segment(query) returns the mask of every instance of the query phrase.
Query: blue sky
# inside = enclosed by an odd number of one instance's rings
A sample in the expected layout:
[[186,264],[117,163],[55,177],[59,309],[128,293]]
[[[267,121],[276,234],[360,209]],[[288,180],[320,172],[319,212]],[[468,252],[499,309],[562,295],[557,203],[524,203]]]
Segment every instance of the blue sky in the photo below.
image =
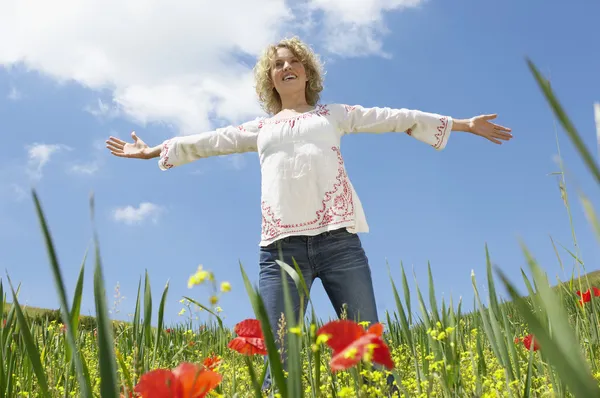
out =
[[[163,24],[186,32],[162,43],[159,34],[135,38],[153,27],[150,11],[132,22],[131,35],[93,36],[94,24],[106,24],[107,15],[80,24],[54,10],[66,23],[51,24],[42,37],[37,30],[43,15],[24,12],[12,40],[0,37],[0,130],[5,148],[0,164],[0,261],[14,283],[22,283],[20,301],[32,306],[57,307],[58,301],[29,190],[34,186],[39,192],[55,241],[70,298],[84,252],[92,237],[87,198],[95,192],[96,218],[109,305],[117,282],[124,297],[114,318],[126,319],[133,310],[139,278],[148,270],[156,309],[165,283],[171,281],[166,312],[167,322],[179,322],[180,298],[187,294],[206,304],[211,291],[206,287],[187,289],[187,280],[199,263],[233,285],[233,291],[223,296],[220,303],[228,326],[253,315],[239,272],[240,260],[253,282],[257,282],[260,226],[260,171],[256,154],[206,159],[162,173],[155,162],[113,158],[102,145],[109,134],[127,138],[132,130],[152,146],[181,132],[201,132],[221,125],[247,120],[259,114],[248,72],[261,45],[281,36],[296,32],[313,45],[326,61],[327,74],[323,102],[414,108],[464,118],[484,113],[499,113],[498,122],[513,129],[514,139],[501,147],[465,133],[454,133],[442,153],[402,134],[346,136],[341,144],[348,172],[365,208],[371,233],[360,235],[372,267],[380,316],[395,309],[386,260],[398,284],[400,260],[404,263],[414,293],[413,271],[422,289],[427,289],[427,262],[431,264],[438,297],[463,297],[465,307],[471,310],[473,294],[470,273],[474,269],[481,292],[485,292],[485,244],[489,244],[492,260],[522,288],[520,268],[526,266],[518,241],[524,242],[551,277],[564,277],[549,238],[574,251],[568,216],[553,173],[558,170],[554,118],[525,63],[529,56],[552,82],[561,102],[596,156],[593,103],[600,100],[597,18],[600,6],[592,1],[567,4],[558,1],[452,2],[429,0],[413,8],[396,7],[403,1],[390,2],[391,10],[379,10],[377,1],[364,1],[373,15],[314,1],[306,13],[311,19],[285,19],[285,3],[260,13],[257,31],[219,32],[207,39],[198,23],[182,21],[173,12],[156,13]],[[598,269],[599,247],[576,196],[575,187],[582,188],[596,204],[599,191],[561,128],[557,125],[562,155],[569,171],[568,185],[579,249],[589,271]],[[82,312],[93,313],[93,255],[87,262]],[[311,290],[319,316],[326,318],[335,315],[319,281]],[[124,211],[130,218],[137,214],[140,221],[129,223],[114,216],[117,208],[139,209],[144,202],[147,212]],[[244,21],[246,11],[240,10],[222,24]],[[218,18],[222,10],[206,8],[201,18]],[[558,246],[568,273],[573,268],[567,252]],[[127,14],[118,2],[111,2],[107,7]]]

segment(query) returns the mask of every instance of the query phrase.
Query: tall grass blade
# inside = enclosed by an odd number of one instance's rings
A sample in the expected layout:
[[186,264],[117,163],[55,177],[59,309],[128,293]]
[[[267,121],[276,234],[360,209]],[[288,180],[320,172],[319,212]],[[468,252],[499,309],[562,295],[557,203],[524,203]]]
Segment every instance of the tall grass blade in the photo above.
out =
[[287,388],[283,368],[275,342],[274,336],[270,326],[269,319],[264,306],[264,303],[258,291],[253,288],[247,275],[241,263],[240,264],[240,268],[246,289],[251,301],[255,313],[258,320],[260,321],[264,339],[267,348],[269,364],[274,381],[281,397],[288,397]]
[[408,318],[408,324],[412,326],[412,316],[411,301],[410,292],[404,267],[402,262],[401,261],[402,283],[406,307]]
[[545,97],[552,109],[555,115],[563,126],[572,142],[583,159],[586,165],[598,183],[600,184],[600,168],[583,142],[579,134],[556,97],[549,83],[541,74],[538,69],[532,61],[527,59],[528,66]]
[[83,290],[84,275],[85,263],[87,258],[88,250],[86,250],[81,264],[80,271],[76,285],[71,308],[71,322],[73,326],[74,331],[78,330],[79,320],[80,315]]
[[430,264],[428,261],[428,273],[429,295],[429,299],[432,315],[432,324],[440,320],[440,319],[435,292],[433,278]]
[[[106,292],[105,288],[98,240],[94,231],[95,261],[94,284],[94,296],[97,324],[97,338],[100,385],[100,394],[102,398],[119,398],[117,370],[114,348],[114,340],[113,336],[112,323],[108,315],[108,307],[106,301]],[[94,213],[94,203],[92,196],[90,205],[93,220]]]
[[155,343],[153,357],[153,367],[157,366],[156,365],[156,357],[159,347],[159,343],[161,335],[162,337],[164,314],[164,309],[169,288],[169,282],[167,281],[159,304],[158,321],[155,336]]
[[51,397],[49,390],[46,374],[41,362],[40,353],[36,345],[33,337],[31,333],[30,327],[27,321],[19,303],[10,278],[7,276],[9,284],[11,288],[13,298],[13,302],[21,335],[25,344],[25,348],[38,382],[42,398]]
[[[148,272],[146,269],[145,274],[144,301],[144,317],[143,321],[144,345],[144,350],[149,352],[152,342],[151,326],[152,312],[152,298],[151,287]],[[145,364],[144,370],[148,371],[147,364]]]
[[[65,288],[53,241],[37,194],[33,189],[32,194],[38,218],[42,231],[50,263],[56,290],[58,295],[63,323],[66,325],[67,342],[69,349],[67,356],[68,360],[71,360],[71,352],[78,352],[76,340],[75,339],[76,325],[73,321],[72,314],[69,310]],[[82,397],[92,397],[91,387],[85,377],[81,361],[80,355],[75,355],[73,359],[81,389]],[[81,302],[81,290],[75,292],[74,303]],[[82,278],[83,264],[80,274],[80,281]]]
[[262,395],[261,386],[258,381],[255,370],[253,366],[252,361],[248,356],[245,356],[244,358],[247,366],[254,392],[256,398],[262,398]]

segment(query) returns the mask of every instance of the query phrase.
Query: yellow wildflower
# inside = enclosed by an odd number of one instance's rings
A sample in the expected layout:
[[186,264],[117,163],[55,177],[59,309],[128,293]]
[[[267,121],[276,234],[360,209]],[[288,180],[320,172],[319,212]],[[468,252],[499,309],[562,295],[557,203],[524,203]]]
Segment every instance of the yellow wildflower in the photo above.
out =
[[231,284],[229,282],[225,281],[221,283],[221,291],[223,292],[227,292],[231,291]]
[[320,345],[327,342],[331,336],[332,335],[324,334],[320,334],[317,338],[316,340],[316,344],[319,345]]

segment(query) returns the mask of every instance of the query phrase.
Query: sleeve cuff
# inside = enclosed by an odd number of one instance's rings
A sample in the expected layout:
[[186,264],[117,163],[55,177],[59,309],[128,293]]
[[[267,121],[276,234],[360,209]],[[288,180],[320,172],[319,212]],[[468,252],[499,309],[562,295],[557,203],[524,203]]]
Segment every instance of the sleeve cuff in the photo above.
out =
[[[172,140],[166,140],[163,144],[161,150],[159,158],[158,163],[160,170],[165,171],[175,166],[168,161],[173,157],[171,153],[173,148]],[[172,163],[172,158],[171,161]]]
[[443,150],[446,146],[453,127],[453,118],[449,116],[444,116],[440,118],[441,124],[437,127],[437,131],[435,135],[435,142],[432,146],[437,150]]

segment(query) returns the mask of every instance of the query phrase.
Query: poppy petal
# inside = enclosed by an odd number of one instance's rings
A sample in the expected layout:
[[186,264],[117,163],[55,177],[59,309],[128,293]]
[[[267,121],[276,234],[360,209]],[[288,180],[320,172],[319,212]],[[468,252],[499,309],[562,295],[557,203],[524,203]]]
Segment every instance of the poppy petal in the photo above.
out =
[[228,342],[228,347],[242,354],[247,355],[253,355],[258,354],[263,355],[267,355],[266,347],[263,338],[241,337],[237,337]]
[[373,351],[372,356],[372,361],[376,363],[384,366],[389,369],[393,369],[395,365],[391,356],[389,348],[380,337],[372,340],[372,344],[377,344]]
[[532,341],[533,343],[533,350],[536,351],[540,349],[540,346],[538,342],[534,337],[532,334],[528,335],[522,339],[523,344],[527,350],[531,350]]
[[600,296],[600,288],[594,287],[592,288],[595,296]]
[[384,334],[383,333],[384,327],[382,323],[375,323],[368,328],[367,333],[375,334],[376,335],[380,337]]
[[373,334],[367,334],[357,339],[338,353],[333,355],[330,363],[330,367],[332,371],[344,370],[356,365],[359,362],[370,352],[370,361],[383,365],[391,369],[394,365],[389,349],[380,337]]
[[179,380],[183,388],[183,396],[191,398],[203,398],[206,394],[217,386],[221,381],[222,376],[215,372],[209,370],[205,370],[200,366],[193,364],[184,362],[174,369],[173,373]]
[[248,337],[263,338],[263,335],[260,323],[260,321],[253,319],[246,319],[236,324],[234,328],[234,332],[241,337]]
[[334,355],[343,350],[366,333],[363,327],[353,321],[347,320],[334,320],[324,325],[317,331],[317,335],[325,334],[331,336],[327,341],[327,345],[332,349]]
[[363,344],[358,344],[352,343],[337,353],[333,355],[330,361],[330,369],[334,372],[348,369],[354,366],[360,362],[364,355],[366,351],[366,346]]
[[212,370],[218,366],[223,361],[220,357],[216,355],[212,355],[212,356],[205,358],[203,362],[203,366],[208,369]]
[[144,398],[178,398],[182,396],[183,390],[182,384],[174,374],[174,373],[167,369],[157,369],[146,373],[140,377],[139,383],[135,386],[134,391],[139,394]]

